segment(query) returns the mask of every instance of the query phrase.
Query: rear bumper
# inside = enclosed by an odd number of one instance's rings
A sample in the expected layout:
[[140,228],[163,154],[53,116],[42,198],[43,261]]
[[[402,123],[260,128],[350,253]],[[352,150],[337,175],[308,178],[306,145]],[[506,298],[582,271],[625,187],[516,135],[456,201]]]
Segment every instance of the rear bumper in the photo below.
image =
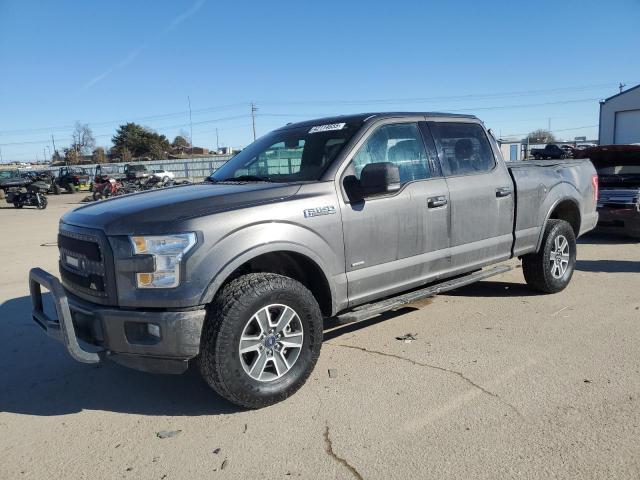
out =
[[[87,363],[96,363],[107,357],[123,365],[140,370],[158,373],[181,373],[187,369],[189,360],[199,353],[200,337],[206,313],[204,307],[193,309],[172,311],[150,310],[129,310],[102,306],[82,300],[68,293],[57,278],[41,269],[33,268],[29,275],[30,290],[33,307],[32,318],[50,336],[62,342],[75,360]],[[52,319],[44,312],[41,285],[50,291],[58,318]],[[91,349],[81,345],[80,340],[90,345]]]
[[615,233],[627,235],[640,238],[640,212],[635,208],[614,208],[602,207],[598,209],[599,215],[599,219],[597,227],[597,231],[605,233]]

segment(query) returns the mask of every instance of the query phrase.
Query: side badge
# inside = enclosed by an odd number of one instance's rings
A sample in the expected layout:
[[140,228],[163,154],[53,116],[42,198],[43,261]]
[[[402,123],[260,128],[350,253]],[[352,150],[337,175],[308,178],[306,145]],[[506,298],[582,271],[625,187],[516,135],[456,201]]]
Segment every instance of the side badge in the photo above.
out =
[[306,209],[304,211],[304,217],[306,218],[324,215],[328,215],[335,214],[336,210],[335,206],[325,206],[321,207]]

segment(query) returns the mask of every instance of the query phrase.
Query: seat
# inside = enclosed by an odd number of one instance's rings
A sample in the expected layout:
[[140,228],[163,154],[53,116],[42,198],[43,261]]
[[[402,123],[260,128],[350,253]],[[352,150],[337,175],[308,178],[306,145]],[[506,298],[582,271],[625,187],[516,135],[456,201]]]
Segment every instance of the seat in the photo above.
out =
[[413,139],[400,141],[388,150],[388,160],[397,165],[400,175],[400,180],[402,184],[418,179],[423,179],[428,177],[427,170],[424,163],[426,160],[421,154],[421,149],[417,140]]

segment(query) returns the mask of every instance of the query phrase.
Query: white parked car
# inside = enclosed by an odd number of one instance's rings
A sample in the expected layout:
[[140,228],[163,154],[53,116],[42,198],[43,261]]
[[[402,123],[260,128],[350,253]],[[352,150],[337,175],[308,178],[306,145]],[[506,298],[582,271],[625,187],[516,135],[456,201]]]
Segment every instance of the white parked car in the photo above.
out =
[[155,177],[159,178],[165,183],[169,181],[170,180],[174,180],[175,176],[173,172],[161,169],[157,169],[152,171],[152,175]]

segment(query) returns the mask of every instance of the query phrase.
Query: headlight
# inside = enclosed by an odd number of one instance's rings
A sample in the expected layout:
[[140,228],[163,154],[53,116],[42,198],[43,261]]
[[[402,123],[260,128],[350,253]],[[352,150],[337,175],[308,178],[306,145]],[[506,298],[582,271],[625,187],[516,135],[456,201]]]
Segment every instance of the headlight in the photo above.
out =
[[136,273],[136,284],[138,288],[172,288],[178,286],[180,282],[180,263],[183,257],[196,243],[196,237],[195,233],[178,234],[157,236],[134,236],[130,238],[135,254],[149,254],[155,257],[155,271]]

